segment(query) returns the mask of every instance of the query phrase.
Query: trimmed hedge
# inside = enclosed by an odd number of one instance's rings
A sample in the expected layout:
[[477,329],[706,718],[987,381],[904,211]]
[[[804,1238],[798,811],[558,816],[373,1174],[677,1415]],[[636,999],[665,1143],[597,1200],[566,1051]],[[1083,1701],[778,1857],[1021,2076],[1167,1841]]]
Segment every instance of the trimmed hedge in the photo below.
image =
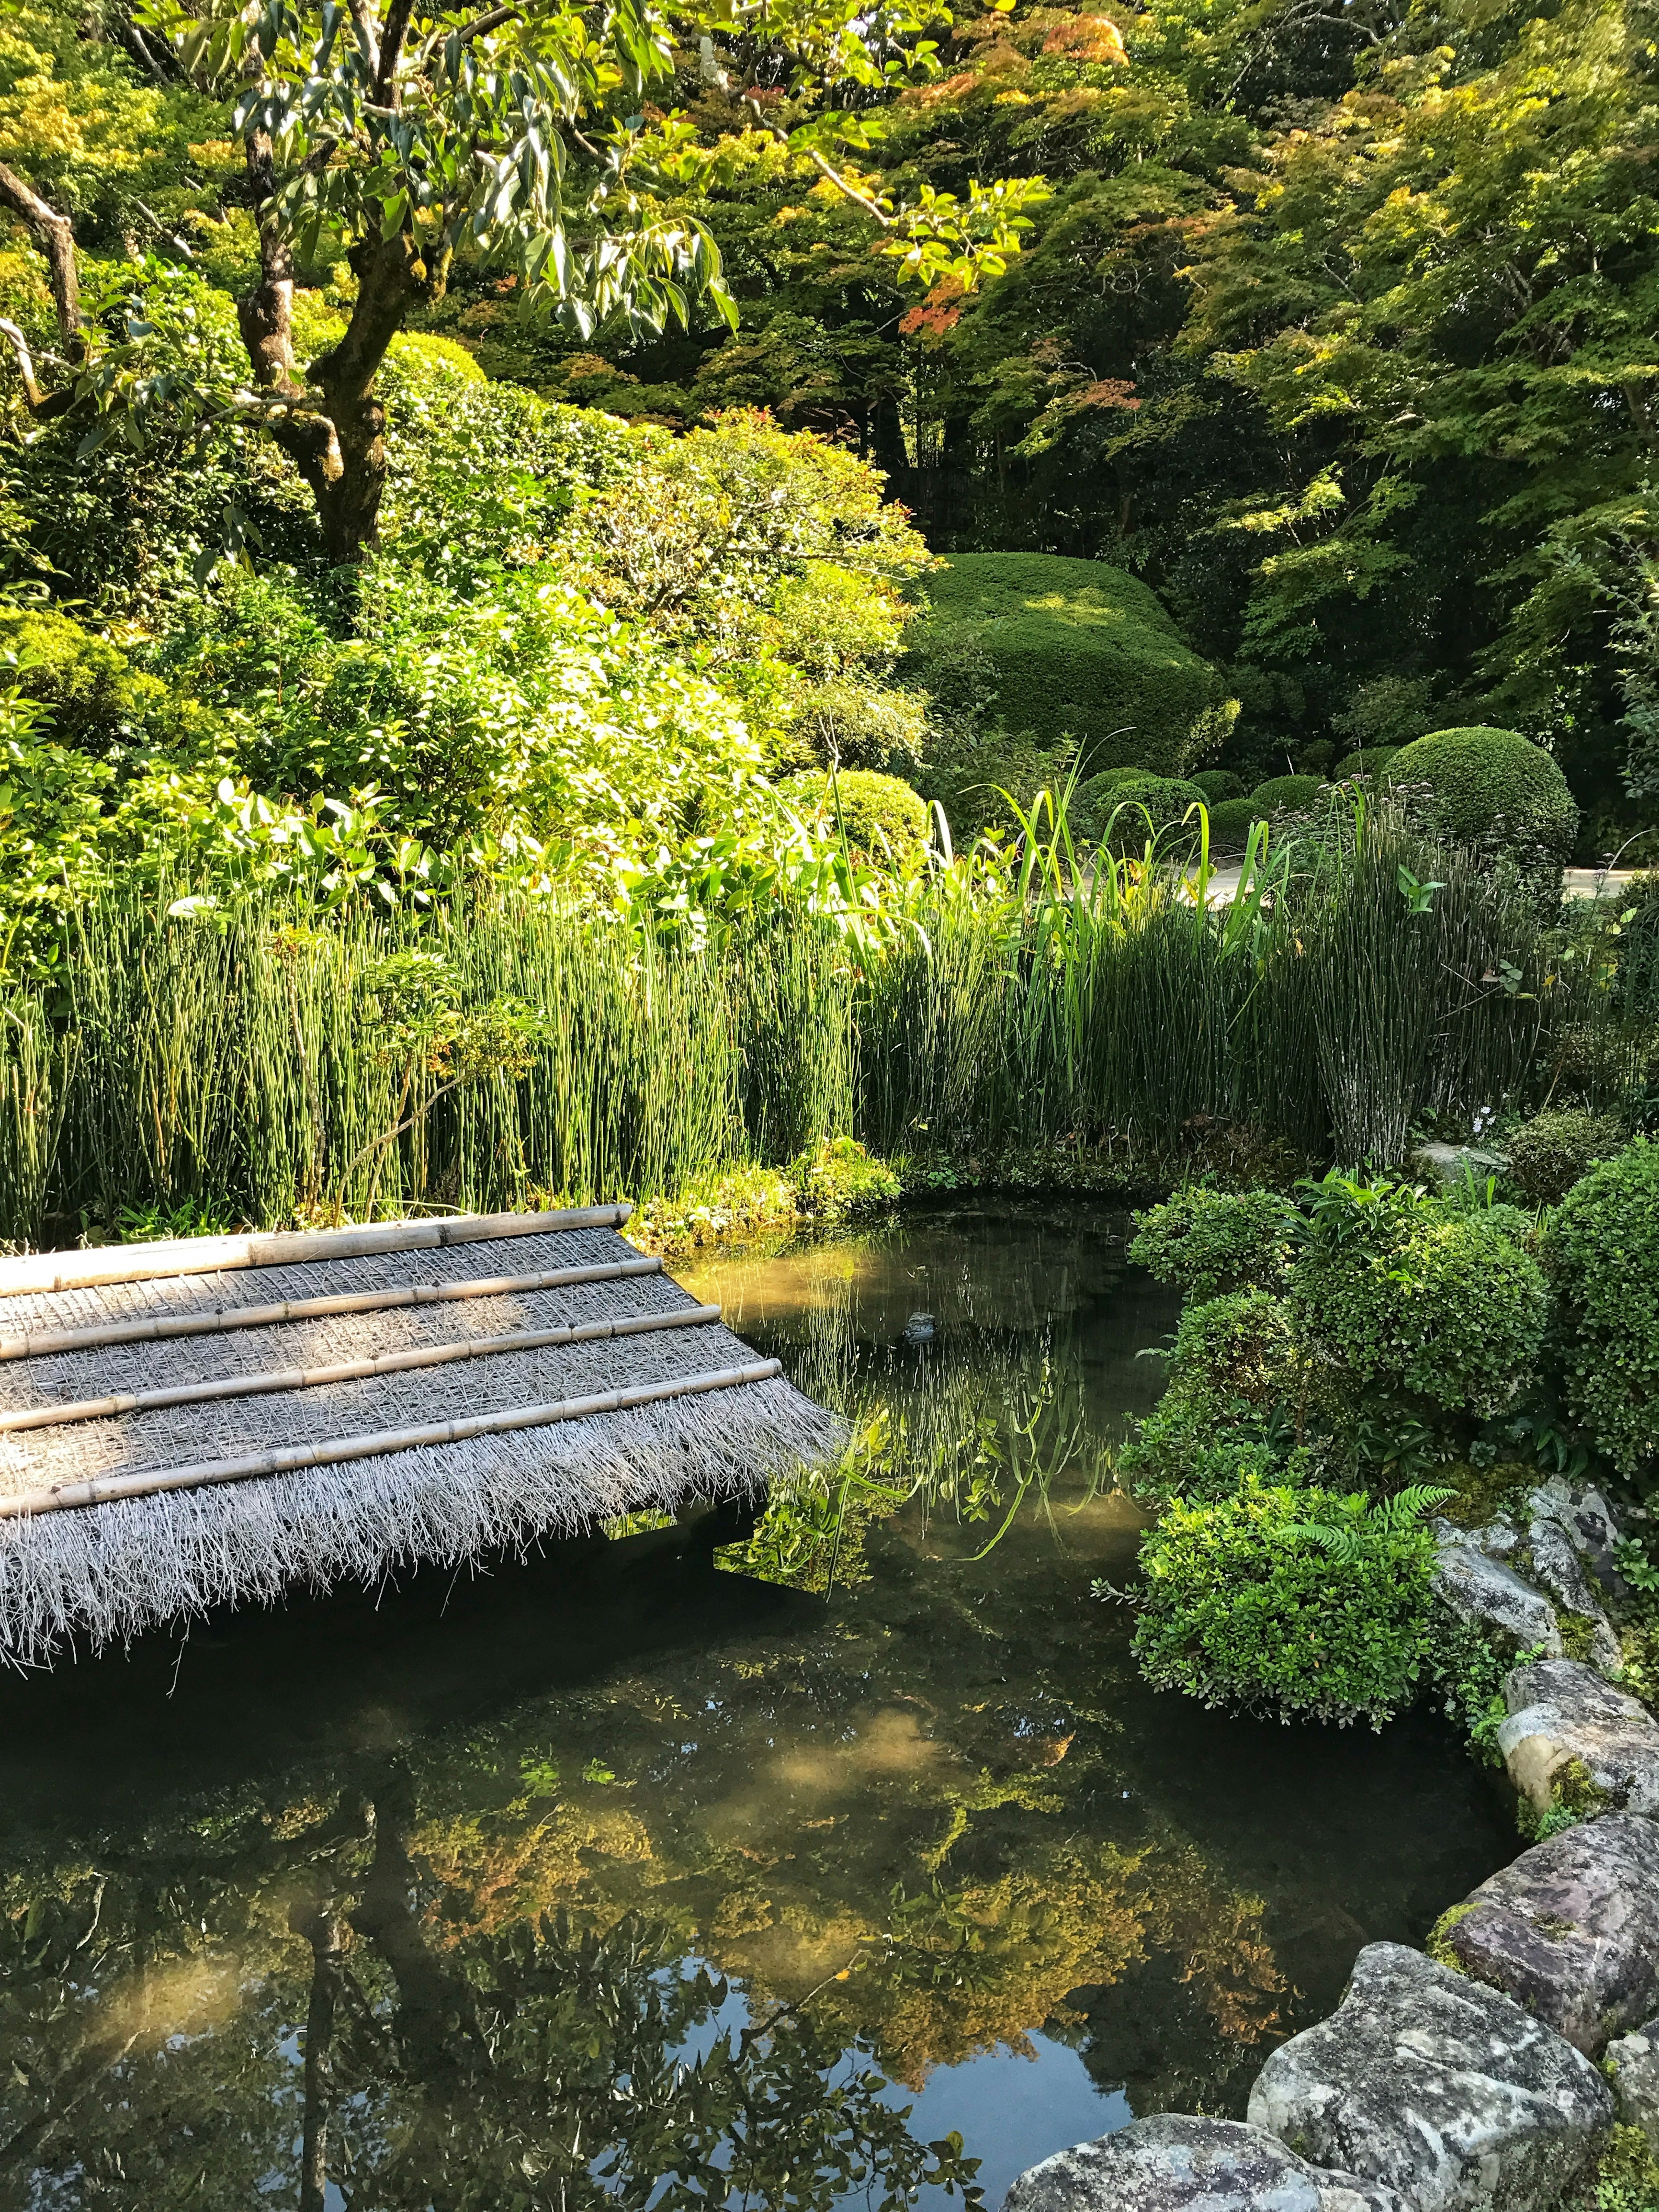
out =
[[16,687],[20,692],[52,708],[52,720],[41,734],[49,741],[97,752],[105,749],[115,736],[115,724],[134,691],[125,656],[116,647],[58,611],[46,608],[0,608],[0,651],[33,663],[21,671]]
[[1550,756],[1516,731],[1475,726],[1435,731],[1401,749],[1388,767],[1388,781],[1396,785],[1427,785],[1437,827],[1447,836],[1468,842],[1492,842],[1539,848],[1565,863],[1577,833],[1578,811],[1562,771]]
[[1045,555],[992,552],[953,556],[950,567],[930,576],[924,586],[937,624],[970,630],[994,666],[999,688],[998,713],[1011,727],[1030,727],[1046,744],[1069,734],[1079,741],[1086,770],[1133,764],[1161,775],[1176,775],[1217,743],[1237,713],[1220,676],[1183,643],[1166,611],[1146,584],[1103,563]]
[[1262,810],[1250,799],[1228,799],[1209,808],[1212,853],[1243,853],[1252,825],[1262,817]]
[[1196,773],[1190,779],[1205,794],[1206,799],[1212,806],[1247,796],[1246,787],[1242,779],[1233,772],[1222,769],[1210,769]]
[[930,818],[927,802],[907,783],[896,777],[871,770],[843,770],[833,780],[826,774],[810,772],[788,778],[780,787],[787,801],[834,823],[838,805],[840,823],[850,848],[878,860],[890,858],[900,864],[919,860],[927,848]]
[[1401,749],[1394,745],[1382,744],[1358,750],[1338,762],[1332,772],[1332,781],[1338,781],[1361,777],[1376,777],[1382,775]]
[[1261,783],[1249,795],[1259,818],[1271,815],[1307,811],[1326,787],[1320,776],[1287,774]]
[[1228,1191],[1192,1184],[1133,1218],[1136,1234],[1127,1250],[1129,1258],[1163,1280],[1178,1285],[1185,1296],[1206,1301],[1241,1286],[1281,1287],[1286,1276],[1301,1213],[1291,1200],[1272,1190]]
[[1091,780],[1078,789],[1074,800],[1077,829],[1085,839],[1108,840],[1114,849],[1136,851],[1144,847],[1149,838],[1148,816],[1155,832],[1181,823],[1191,805],[1203,804],[1203,794],[1194,783],[1131,770],[1116,770]]
[[1505,1142],[1509,1178],[1532,1205],[1558,1204],[1595,1164],[1617,1153],[1626,1142],[1626,1133],[1618,1120],[1580,1109],[1546,1109],[1524,1124]]
[[1652,1480],[1659,1457],[1659,1146],[1638,1137],[1625,1152],[1592,1169],[1566,1195],[1546,1231],[1545,1255],[1564,1312],[1565,1361],[1571,1406],[1620,1474]]

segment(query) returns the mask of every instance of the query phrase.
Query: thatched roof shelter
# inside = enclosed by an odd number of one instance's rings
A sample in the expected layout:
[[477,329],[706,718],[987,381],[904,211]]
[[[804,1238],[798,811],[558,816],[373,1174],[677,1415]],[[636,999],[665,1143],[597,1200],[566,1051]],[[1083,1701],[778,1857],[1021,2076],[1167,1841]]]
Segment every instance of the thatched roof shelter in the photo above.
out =
[[65,1645],[99,1645],[229,1600],[273,1600],[296,1582],[318,1589],[422,1560],[455,1565],[629,1512],[754,1495],[771,1475],[820,1461],[837,1447],[837,1424],[752,1352],[617,1233],[628,1207],[463,1217],[292,1235],[195,1238],[0,1261],[0,1660],[40,1664]]

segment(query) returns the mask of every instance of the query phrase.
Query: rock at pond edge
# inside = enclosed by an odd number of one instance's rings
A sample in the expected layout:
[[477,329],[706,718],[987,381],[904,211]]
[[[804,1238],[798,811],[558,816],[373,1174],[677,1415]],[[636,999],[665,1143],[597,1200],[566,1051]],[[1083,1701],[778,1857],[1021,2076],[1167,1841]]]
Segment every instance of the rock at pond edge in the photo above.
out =
[[1656,2157],[1659,2157],[1659,2017],[1609,2045],[1602,2064],[1611,2082],[1620,2121],[1642,2129]]
[[1449,1954],[1466,1973],[1508,1994],[1590,2057],[1597,2057],[1610,2037],[1649,2018],[1659,2004],[1659,1825],[1634,1814],[1614,1813],[1573,1826],[1534,1846],[1478,1887],[1449,1920],[1437,1955]]
[[1637,1699],[1613,1686],[1592,1668],[1580,1662],[1553,1658],[1516,1668],[1505,1680],[1503,1692],[1509,1715],[1498,1729],[1498,1746],[1512,1781],[1540,1812],[1548,1810],[1553,1785],[1575,1762],[1607,1808],[1659,1817],[1659,1724]]
[[1401,1945],[1377,1942],[1361,1950],[1342,2003],[1331,2017],[1293,2038],[1269,2056],[1250,2094],[1249,2118],[1320,2162],[1393,2189],[1420,2212],[1548,2212],[1591,2173],[1613,2120],[1613,2100],[1606,2081],[1581,2052],[1507,1996]]
[[1410,2212],[1391,2189],[1312,2165],[1270,2133],[1242,2123],[1178,2114],[1158,2114],[1137,2120],[1111,2134],[1056,2154],[1018,2177],[1004,2200],[1003,2212]]
[[1477,1542],[1464,1532],[1449,1532],[1454,1540],[1443,1540],[1437,1553],[1434,1593],[1455,1617],[1480,1627],[1497,1630],[1519,1650],[1542,1648],[1553,1657],[1563,1650],[1556,1609],[1550,1601],[1504,1563],[1477,1547]]

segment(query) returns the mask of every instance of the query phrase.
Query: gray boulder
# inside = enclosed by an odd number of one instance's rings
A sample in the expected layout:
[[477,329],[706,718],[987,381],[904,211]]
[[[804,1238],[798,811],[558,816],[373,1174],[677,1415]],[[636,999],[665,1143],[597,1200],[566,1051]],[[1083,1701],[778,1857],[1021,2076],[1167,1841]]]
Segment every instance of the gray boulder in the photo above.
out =
[[1462,1182],[1467,1173],[1483,1183],[1488,1177],[1504,1173],[1509,1164],[1507,1156],[1487,1148],[1473,1146],[1455,1146],[1442,1140],[1430,1140],[1418,1146],[1412,1160],[1445,1190],[1456,1189]]
[[1624,2124],[1642,2128],[1656,2155],[1659,2155],[1659,2018],[1654,2018],[1643,2027],[1611,2044],[1603,2059],[1604,2069],[1611,2081],[1619,2118]]
[[1563,1650],[1556,1610],[1549,1600],[1499,1559],[1492,1558],[1466,1538],[1442,1541],[1437,1555],[1434,1590],[1443,1604],[1459,1619],[1500,1633],[1518,1650],[1531,1650],[1541,1646],[1547,1655],[1558,1657]]
[[1533,1491],[1527,1502],[1530,1520],[1552,1519],[1563,1529],[1603,1591],[1616,1597],[1626,1595],[1626,1587],[1617,1570],[1613,1550],[1620,1534],[1606,1498],[1593,1485],[1571,1483],[1557,1476]]
[[1133,2122],[1120,2130],[1052,2156],[1017,2178],[1005,2198],[1003,2212],[1408,2212],[1392,2190],[1311,2165],[1271,2134],[1238,2122],[1163,2113]]
[[1471,1977],[1504,1990],[1592,2058],[1620,2030],[1634,2027],[1659,2008],[1659,1825],[1632,1814],[1616,1813],[1580,1824],[1530,1849],[1479,1887],[1443,1923],[1443,1948]]
[[1292,2039],[1270,2055],[1250,2094],[1249,2121],[1297,2146],[1305,2156],[1395,2190],[1417,2211],[1545,2212],[1592,2172],[1613,2121],[1612,2094],[1594,2065],[1571,2045],[1507,1996],[1401,1946],[1378,1942],[1361,1950],[1342,2003],[1332,2017]]
[[1511,1780],[1540,1812],[1549,1808],[1553,1787],[1575,1761],[1609,1809],[1623,1809],[1659,1818],[1659,1724],[1638,1700],[1613,1686],[1591,1667],[1575,1661],[1551,1658],[1515,1669],[1504,1680],[1504,1693],[1509,1717],[1498,1725],[1498,1743]]

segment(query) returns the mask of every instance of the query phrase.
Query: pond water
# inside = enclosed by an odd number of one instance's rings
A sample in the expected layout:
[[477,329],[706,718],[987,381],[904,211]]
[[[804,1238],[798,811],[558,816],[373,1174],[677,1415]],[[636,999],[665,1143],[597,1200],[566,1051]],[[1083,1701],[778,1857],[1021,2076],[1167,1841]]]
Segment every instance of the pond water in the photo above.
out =
[[1447,1728],[1419,1714],[1376,1735],[1233,1720],[1144,1688],[1127,1651],[1133,1616],[1091,1590],[1132,1573],[1137,1519],[1105,1479],[1105,1447],[1154,1395],[1172,1302],[1125,1261],[1121,1218],[1076,1206],[952,1205],[765,1259],[722,1261],[684,1278],[805,1385],[849,1411],[870,1449],[836,1493],[766,1527],[739,1574],[674,1528],[562,1547],[477,1580],[420,1575],[401,1589],[239,1615],[0,1692],[0,2204],[59,2208],[523,2208],[961,2204],[954,2134],[990,2209],[1018,2171],[1053,2150],[1166,2106],[1238,2114],[1266,2051],[1333,2005],[1362,1942],[1420,1939],[1438,1911],[1517,1850],[1510,1822]]

